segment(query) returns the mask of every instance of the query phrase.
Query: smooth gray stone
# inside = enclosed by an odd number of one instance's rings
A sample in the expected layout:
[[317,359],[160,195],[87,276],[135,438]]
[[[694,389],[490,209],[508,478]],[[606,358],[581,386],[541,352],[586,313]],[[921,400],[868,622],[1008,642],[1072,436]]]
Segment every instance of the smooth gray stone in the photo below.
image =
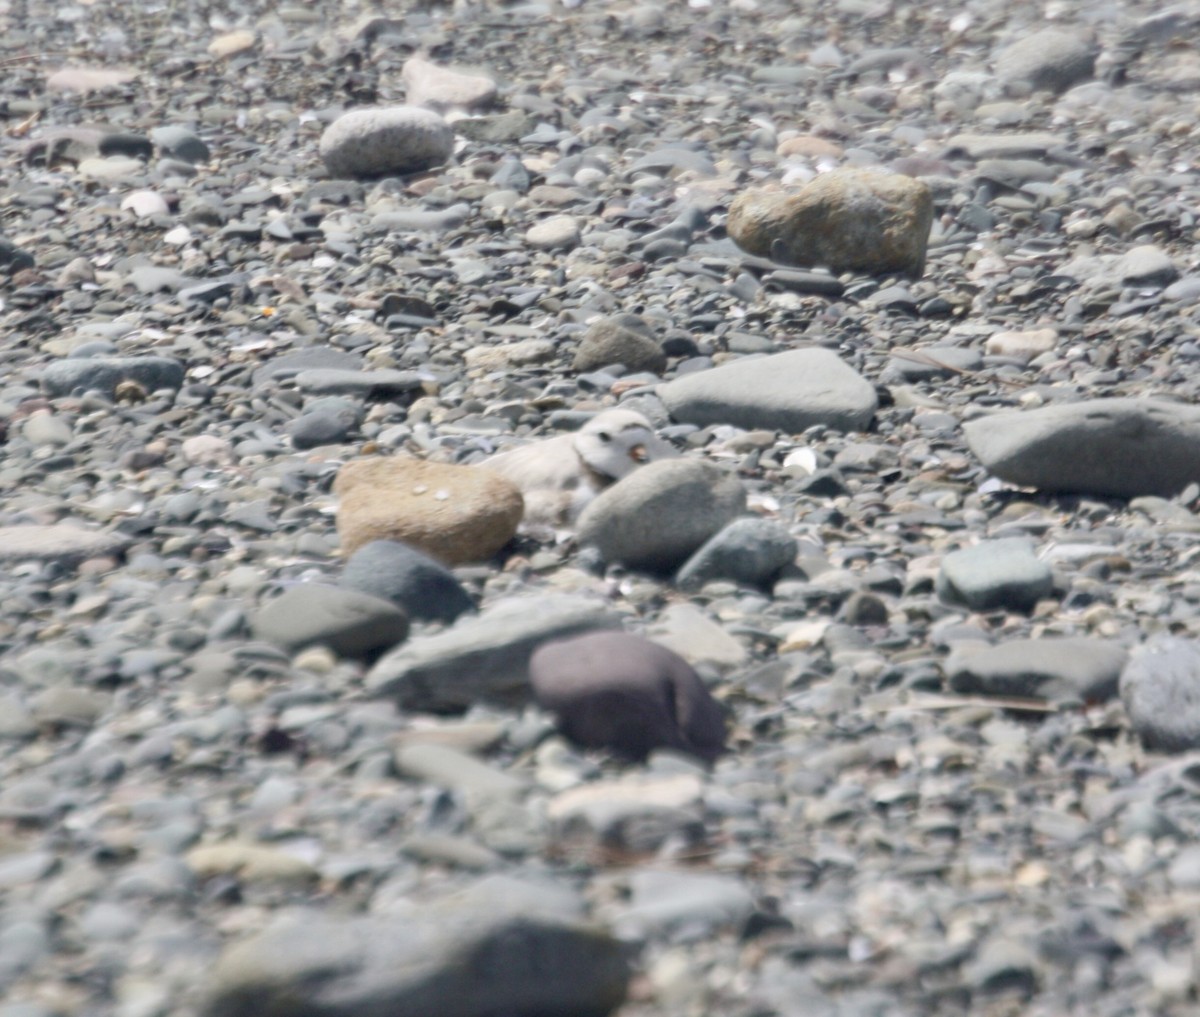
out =
[[716,166],[709,155],[704,152],[689,148],[677,147],[664,147],[636,159],[629,167],[626,174],[631,176],[640,172],[650,172],[664,175],[672,170],[687,171],[702,176],[714,176],[717,172]]
[[1150,399],[1118,398],[1054,405],[1027,411],[1006,411],[970,420],[963,428],[968,446],[992,474],[1011,483],[1048,492],[1124,497],[1153,494],[1171,498],[1200,477],[1200,407]]
[[737,518],[711,538],[689,558],[677,575],[676,584],[680,589],[693,590],[712,580],[723,579],[758,587],[769,587],[782,569],[794,561],[798,546],[796,540],[781,523],[756,517]]
[[142,294],[153,294],[161,291],[175,292],[198,281],[177,270],[162,266],[152,265],[141,265],[131,269],[126,280]]
[[252,378],[254,386],[292,379],[302,372],[313,370],[360,372],[365,360],[359,355],[331,347],[314,346],[299,349],[268,361],[254,370]]
[[1061,93],[1078,83],[1092,77],[1098,52],[1095,46],[1084,37],[1083,33],[1065,28],[1050,27],[1026,35],[1004,49],[998,54],[995,62],[996,75],[1016,92],[1023,93],[1039,90]]
[[965,133],[952,136],[947,142],[946,155],[953,155],[961,152],[976,160],[991,158],[1005,159],[1018,158],[1044,158],[1049,151],[1066,145],[1066,139],[1062,136],[1036,132],[1016,134],[977,134]]
[[132,539],[121,533],[93,530],[63,522],[51,525],[19,525],[0,527],[0,565],[23,561],[54,561],[67,566],[75,565],[87,559],[121,554],[130,544]]
[[597,495],[581,513],[577,528],[579,546],[596,546],[604,561],[655,572],[671,572],[683,564],[699,547],[745,510],[746,493],[736,476],[708,462],[694,459],[672,459],[649,463]]
[[1166,286],[1178,279],[1180,272],[1168,254],[1157,246],[1145,244],[1134,247],[1117,260],[1113,271],[1125,284],[1133,286]]
[[709,935],[722,928],[736,928],[748,918],[754,907],[754,899],[742,880],[734,876],[710,873],[651,869],[639,869],[630,876],[631,899],[629,905],[613,919],[614,931],[623,938],[652,940],[667,937],[678,931]]
[[291,652],[316,644],[326,645],[341,656],[360,658],[402,642],[408,634],[408,618],[394,603],[353,590],[314,583],[300,583],[263,605],[252,618],[251,625],[255,636]]
[[93,389],[112,395],[122,381],[134,381],[148,392],[160,389],[180,389],[184,379],[184,367],[180,362],[169,358],[154,356],[69,358],[49,363],[41,374],[41,386],[51,396],[67,395],[78,389]]
[[189,163],[202,163],[209,161],[210,153],[207,145],[189,129],[175,125],[165,125],[150,130],[150,140],[164,153]]
[[463,618],[444,632],[418,639],[380,659],[366,677],[366,688],[373,696],[394,698],[403,709],[442,713],[459,713],[478,703],[520,707],[532,700],[527,670],[531,655],[543,642],[599,629],[619,628],[619,619],[598,602],[583,597],[565,596],[515,597],[501,602],[481,615]]
[[874,387],[832,352],[819,347],[733,361],[718,367],[689,374],[659,386],[658,394],[675,420],[698,425],[729,424],[749,430],[766,429],[796,434],[818,424],[845,431],[865,430],[869,426],[878,404]]
[[1036,558],[1032,543],[1020,537],[984,541],[977,545],[949,553],[944,557],[936,585],[938,594],[944,601],[963,604],[975,612],[1001,609],[1030,612],[1039,600],[1053,590],[1053,577],[1050,567]]
[[995,646],[961,648],[953,651],[943,665],[948,685],[954,692],[1020,698],[1038,698],[1053,702],[1104,702],[1116,695],[1119,678],[1129,653],[1125,648],[1113,642],[1083,637],[1008,640]]
[[370,542],[357,549],[348,560],[342,574],[341,585],[397,604],[413,619],[452,622],[462,614],[475,611],[474,602],[455,576],[439,562],[414,548],[396,541],[379,540]]
[[343,443],[359,426],[359,415],[356,408],[351,406],[336,407],[331,406],[308,411],[288,423],[287,431],[294,448],[300,450],[314,448],[323,445]]
[[564,913],[557,888],[490,877],[449,898],[409,906],[389,916],[333,916],[315,909],[299,911],[279,919],[264,932],[228,947],[213,968],[205,1013],[211,1017],[261,1017],[267,1013],[300,1017],[494,1017],[505,1015],[536,1017],[605,1017],[623,1002],[630,973],[619,943],[606,932],[579,919],[574,909]]
[[1200,748],[1200,644],[1192,640],[1170,635],[1159,635],[1132,651],[1120,679],[1120,693],[1133,728],[1147,749],[1168,752],[1184,752]]
[[371,225],[377,229],[392,231],[444,231],[458,226],[465,222],[470,213],[470,206],[464,203],[459,203],[443,209],[427,209],[417,208],[378,213],[372,216]]
[[441,164],[453,152],[454,132],[441,117],[431,111],[412,106],[398,107],[353,110],[342,115],[323,132],[319,145],[320,154],[330,175],[337,178],[358,178],[420,171]]
[[1168,286],[1161,293],[1163,300],[1179,303],[1192,304],[1200,300],[1200,276],[1190,275],[1182,278]]
[[903,352],[893,352],[883,374],[883,381],[915,381],[955,375],[961,371],[974,371],[983,367],[983,357],[979,351],[971,348],[950,346],[917,347]]
[[422,384],[422,377],[416,372],[389,369],[370,371],[314,368],[301,371],[294,376],[295,386],[307,393],[327,395],[356,395],[366,398],[406,393],[419,389]]

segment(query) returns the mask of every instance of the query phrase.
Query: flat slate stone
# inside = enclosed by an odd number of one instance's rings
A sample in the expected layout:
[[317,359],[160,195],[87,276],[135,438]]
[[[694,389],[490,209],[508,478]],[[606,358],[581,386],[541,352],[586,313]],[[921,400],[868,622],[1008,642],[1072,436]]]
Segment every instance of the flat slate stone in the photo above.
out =
[[831,351],[813,348],[733,361],[725,365],[679,377],[658,387],[658,394],[675,420],[698,425],[729,424],[749,430],[765,429],[797,434],[817,424],[849,432],[868,428],[878,404],[874,387]]
[[1042,699],[1052,702],[1104,702],[1116,695],[1120,676],[1128,655],[1126,648],[1113,642],[1083,637],[1010,640],[994,646],[971,646],[954,650],[943,665],[948,685],[956,693]]
[[403,709],[442,713],[459,713],[478,703],[520,707],[532,700],[527,669],[531,655],[542,643],[590,631],[619,627],[619,619],[594,600],[565,596],[517,597],[503,602],[480,615],[464,618],[444,632],[418,639],[381,659],[366,676],[367,691],[376,696],[394,698]]
[[937,590],[942,599],[954,603],[960,603],[975,611],[1003,609],[1025,612],[1031,611],[1039,599],[1048,595],[1053,589],[1053,576],[1050,568],[1036,557],[1031,543],[1021,537],[988,541],[945,555],[937,581]]
[[558,894],[538,885],[489,877],[448,898],[404,907],[398,914],[385,916],[336,916],[314,909],[287,914],[262,933],[227,947],[212,971],[205,1013],[211,1017],[259,1017],[267,1013],[315,1017],[404,1017],[435,1014],[444,1017],[496,1017],[501,1014],[547,1017],[605,1017],[624,1001],[630,972],[619,943],[608,933],[555,906]]
[[1004,481],[1053,493],[1071,493],[1121,497],[1144,495],[1174,496],[1200,477],[1200,407],[1151,399],[1115,398],[1049,406],[1027,411],[1006,411],[971,420],[963,428],[968,446],[990,472]]
[[403,641],[408,634],[408,618],[402,610],[389,601],[350,589],[314,583],[302,583],[289,589],[263,606],[252,619],[252,627],[257,637],[273,643],[290,652],[315,644],[324,644],[343,657],[362,658]]

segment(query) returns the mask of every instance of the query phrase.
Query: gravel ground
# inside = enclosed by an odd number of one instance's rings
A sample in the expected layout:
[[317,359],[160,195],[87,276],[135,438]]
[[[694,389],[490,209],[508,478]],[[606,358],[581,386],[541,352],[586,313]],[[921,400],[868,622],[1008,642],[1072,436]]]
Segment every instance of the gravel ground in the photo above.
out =
[[[347,4],[80,3],[46,6],[0,5],[0,1017],[411,1014],[792,1017],[1193,1014],[1197,1008],[1200,799],[1200,410],[1200,119],[1200,6],[1070,1],[922,7],[876,0],[422,6],[398,11]],[[833,247],[781,235],[754,254],[734,215],[841,170],[887,172],[903,214],[875,234],[829,227]],[[574,457],[614,441],[646,464],[613,485]]]

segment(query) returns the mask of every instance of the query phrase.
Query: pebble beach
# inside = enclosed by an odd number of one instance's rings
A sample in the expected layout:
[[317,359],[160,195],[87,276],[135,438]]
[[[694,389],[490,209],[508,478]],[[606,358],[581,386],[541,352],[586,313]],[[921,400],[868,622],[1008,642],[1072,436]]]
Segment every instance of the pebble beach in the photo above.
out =
[[[888,0],[729,0],[416,4],[146,2],[0,3],[0,1017],[709,1017],[1184,1017],[1198,1007],[1200,894],[1200,5],[1075,0],[925,6]],[[578,451],[617,444],[625,427],[636,467],[612,483]]]

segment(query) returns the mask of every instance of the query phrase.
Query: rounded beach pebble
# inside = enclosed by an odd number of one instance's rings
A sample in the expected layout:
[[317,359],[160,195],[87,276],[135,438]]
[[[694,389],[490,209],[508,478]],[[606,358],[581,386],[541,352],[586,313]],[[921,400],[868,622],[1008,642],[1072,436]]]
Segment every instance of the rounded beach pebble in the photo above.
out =
[[341,178],[371,177],[395,173],[417,172],[440,164],[447,159],[453,148],[453,131],[437,113],[414,106],[356,110],[346,113],[331,124],[322,135],[319,148],[320,154],[330,175]]

